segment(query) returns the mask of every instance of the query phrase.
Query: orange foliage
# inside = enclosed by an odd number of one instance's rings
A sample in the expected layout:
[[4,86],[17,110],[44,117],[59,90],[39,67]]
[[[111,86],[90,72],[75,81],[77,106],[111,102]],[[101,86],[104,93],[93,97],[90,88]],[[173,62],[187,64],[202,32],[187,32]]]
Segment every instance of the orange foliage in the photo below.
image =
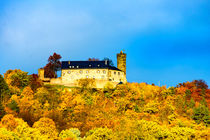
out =
[[12,114],[8,114],[6,115],[2,118],[2,119],[0,123],[1,126],[11,131],[15,129],[18,125],[18,122],[17,122]]

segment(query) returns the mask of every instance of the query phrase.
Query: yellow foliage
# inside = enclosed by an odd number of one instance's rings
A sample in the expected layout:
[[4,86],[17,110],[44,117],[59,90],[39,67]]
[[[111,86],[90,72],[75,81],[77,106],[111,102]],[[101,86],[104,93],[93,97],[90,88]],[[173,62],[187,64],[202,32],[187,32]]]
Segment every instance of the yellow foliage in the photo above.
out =
[[78,80],[78,86],[80,86],[82,88],[86,89],[96,87],[96,83],[94,79],[90,79],[86,78],[87,79],[82,79]]
[[26,97],[32,99],[34,94],[33,90],[28,86],[26,87],[25,87],[21,94],[21,96]]
[[3,140],[15,140],[20,138],[17,136],[17,134],[13,133],[15,132],[9,131],[5,128],[0,128],[0,139]]
[[4,116],[1,120],[1,122],[0,122],[2,127],[6,128],[6,129],[11,131],[15,129],[18,125],[18,122],[17,122],[12,114],[8,114]]
[[[82,81],[82,88],[65,88],[57,86],[48,86],[46,85],[38,89],[34,94],[30,87],[25,87],[22,92],[23,93],[13,95],[10,99],[9,102],[4,104],[6,112],[8,113],[8,105],[11,101],[15,101],[15,107],[18,108],[15,116],[22,117],[22,119],[16,118],[12,115],[5,115],[0,122],[0,139],[84,139],[132,139],[143,139],[147,140],[160,139],[207,139],[209,136],[209,127],[207,127],[203,124],[196,124],[194,120],[191,119],[191,114],[195,111],[191,108],[187,108],[184,96],[186,89],[181,87],[177,88],[172,88],[160,87],[143,83],[130,83],[119,85],[115,88],[109,85],[103,89],[91,89],[90,82],[86,80]],[[33,127],[28,126],[33,124]],[[81,137],[79,136],[81,130]]]
[[40,131],[41,134],[47,136],[49,138],[53,139],[57,138],[58,132],[57,132],[55,124],[53,120],[48,118],[41,118],[40,120],[34,123],[33,128],[35,128]]

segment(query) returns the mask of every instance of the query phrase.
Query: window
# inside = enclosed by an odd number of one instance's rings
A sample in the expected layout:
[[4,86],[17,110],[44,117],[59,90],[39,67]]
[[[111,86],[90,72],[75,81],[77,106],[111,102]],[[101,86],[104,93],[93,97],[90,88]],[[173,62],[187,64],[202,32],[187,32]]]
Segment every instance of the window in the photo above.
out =
[[118,75],[120,75],[120,72],[118,72]]
[[113,80],[114,82],[114,77]]
[[79,66],[76,67],[79,68]]
[[82,72],[84,71],[80,70],[80,74],[84,73]]
[[86,74],[86,78],[89,78],[88,74],[87,76]]
[[90,71],[86,71],[87,75],[89,72]]
[[72,73],[70,72],[72,71],[68,71],[68,74]]
[[65,74],[65,72],[63,72],[63,77]]
[[71,66],[68,67],[71,68]]
[[100,65],[97,66],[100,67]]
[[91,65],[88,66],[91,67]]
[[114,72],[114,75],[116,75],[116,72]]
[[95,76],[93,76],[93,79],[95,79]]
[[103,73],[106,74],[106,72],[107,71],[103,70]]
[[74,66],[71,67],[74,68]]
[[112,81],[112,79],[109,79],[109,81]]
[[100,70],[97,70],[97,73],[100,73]]
[[104,75],[102,75],[102,79],[104,79]]

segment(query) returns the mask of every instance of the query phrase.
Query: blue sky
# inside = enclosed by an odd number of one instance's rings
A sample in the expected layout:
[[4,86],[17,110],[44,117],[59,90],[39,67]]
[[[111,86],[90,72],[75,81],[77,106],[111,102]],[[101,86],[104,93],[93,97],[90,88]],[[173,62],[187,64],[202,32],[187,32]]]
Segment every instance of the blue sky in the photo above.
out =
[[174,1],[166,0],[84,0],[4,0],[0,0],[0,75],[11,69],[20,69],[32,73],[37,73],[37,69],[44,66],[47,62],[48,57],[54,52],[58,53],[62,56],[62,60],[85,60],[90,57],[94,57],[102,59],[107,56],[112,59],[116,66],[116,54],[124,49],[127,54],[127,78],[129,82],[142,82],[153,83],[163,85],[174,86],[180,82],[191,81],[195,79],[204,79],[209,85],[210,81],[210,0],[178,0]]

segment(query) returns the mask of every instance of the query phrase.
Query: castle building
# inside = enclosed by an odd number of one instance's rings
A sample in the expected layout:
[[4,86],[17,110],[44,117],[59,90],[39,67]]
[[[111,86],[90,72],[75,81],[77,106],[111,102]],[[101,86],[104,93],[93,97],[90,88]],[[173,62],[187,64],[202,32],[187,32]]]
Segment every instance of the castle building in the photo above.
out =
[[61,77],[57,78],[53,78],[49,79],[44,77],[44,69],[39,69],[39,78],[45,83],[52,84],[56,84],[74,87],[78,85],[78,81],[81,79],[94,79],[96,84],[96,88],[102,88],[108,83],[114,84],[112,85],[115,86],[120,83],[125,83],[127,82],[126,75],[126,54],[121,51],[117,56],[117,67],[111,66],[108,60],[102,61],[62,61],[61,72]]

